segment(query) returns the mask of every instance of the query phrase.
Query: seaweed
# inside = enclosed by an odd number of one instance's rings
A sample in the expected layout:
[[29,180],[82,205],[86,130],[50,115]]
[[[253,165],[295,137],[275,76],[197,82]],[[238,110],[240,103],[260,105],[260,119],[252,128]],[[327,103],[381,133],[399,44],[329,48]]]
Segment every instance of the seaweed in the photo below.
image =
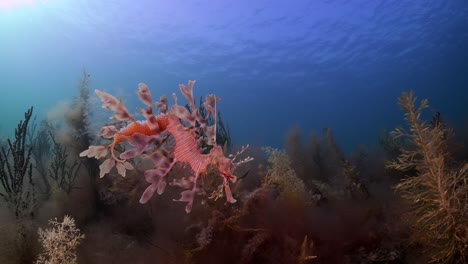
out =
[[314,194],[321,197],[318,201],[324,198],[342,198],[341,196],[351,197],[355,199],[368,199],[370,194],[365,183],[361,178],[360,173],[356,166],[347,158],[336,142],[331,129],[327,128],[323,128],[324,139],[320,139],[313,133],[308,144],[302,144],[301,136],[298,128],[294,128],[288,135],[286,142],[286,149],[287,153],[291,159],[291,165],[299,178],[304,182],[308,189],[313,190]]
[[43,186],[39,184],[37,186],[40,192],[48,196],[51,190],[51,186],[47,176],[48,161],[52,146],[51,141],[49,137],[50,130],[51,128],[49,123],[45,120],[41,121],[38,127],[36,120],[36,115],[32,121],[30,126],[28,127],[27,134],[29,144],[32,148],[32,159],[34,162],[33,166],[39,174],[41,181],[42,179]]
[[417,106],[417,99],[412,92],[403,92],[398,101],[399,106],[405,111],[405,118],[410,130],[399,128],[392,133],[396,136],[409,139],[416,148],[403,151],[397,159],[389,163],[388,166],[397,170],[406,171],[413,169],[416,173],[405,178],[395,187],[411,206],[410,216],[412,220],[413,230],[413,241],[421,244],[429,261],[439,263],[465,263],[468,259],[466,254],[468,247],[468,219],[467,215],[468,189],[467,179],[468,173],[468,163],[457,165],[450,162],[447,144],[447,130],[440,121],[440,114],[430,123],[422,120],[421,115],[428,106],[428,102],[425,98]]
[[40,229],[38,230],[39,240],[43,247],[45,252],[39,255],[36,264],[56,264],[61,263],[74,264],[78,263],[77,259],[76,250],[82,240],[86,237],[80,233],[80,229],[76,228],[75,221],[72,217],[66,215],[62,222],[58,222],[57,217],[53,220],[49,220],[49,224],[53,227],[44,230]]
[[269,156],[269,168],[261,186],[243,197],[241,203],[237,209],[231,210],[225,208],[221,210],[212,210],[206,225],[191,226],[188,230],[195,234],[193,243],[189,245],[186,254],[186,263],[211,263],[222,259],[224,263],[308,263],[316,257],[311,255],[314,243],[308,241],[305,219],[306,209],[310,204],[309,196],[306,192],[302,180],[297,177],[290,165],[290,159],[284,151],[265,147],[265,151]]
[[[224,152],[226,152],[231,149],[232,145],[232,141],[230,131],[228,125],[224,123],[222,118],[221,113],[218,109],[217,114],[217,120],[216,141],[217,145],[223,146]],[[207,118],[207,125],[211,126],[214,124],[215,120],[213,117],[208,115],[205,107],[205,103],[202,96],[200,97],[198,111],[203,120]],[[203,139],[201,142],[201,149],[205,149],[205,152],[211,149],[211,145],[206,144]],[[185,107],[191,114],[192,112],[190,106],[186,103]],[[202,131],[201,134],[196,136],[200,138],[206,138],[206,136]],[[197,127],[201,126],[197,121],[196,126]]]
[[69,156],[67,153],[67,148],[62,145],[55,140],[53,134],[50,132],[50,136],[53,143],[53,158],[50,165],[49,172],[49,177],[54,181],[56,186],[67,194],[70,194],[71,191],[76,188],[75,183],[79,171],[83,163],[73,159],[73,163],[69,164],[67,161]]
[[[72,135],[75,140],[75,144],[73,147],[73,151],[77,156],[80,152],[88,147],[94,140],[90,133],[91,129],[90,128],[90,92],[91,76],[84,68],[80,77],[77,88],[79,93],[78,97],[74,98],[72,105],[73,112],[67,113],[65,120],[72,131]],[[91,183],[94,187],[95,183],[96,175],[98,175],[98,164],[96,160],[90,159],[81,160],[87,170]]]
[[[99,163],[93,159],[79,159],[80,165],[77,165],[75,160],[77,160],[80,152],[81,152],[94,142],[95,138],[91,131],[91,123],[90,119],[91,115],[91,98],[90,96],[91,76],[84,68],[78,82],[77,89],[78,95],[73,98],[70,109],[65,112],[64,120],[68,129],[67,133],[68,137],[71,137],[71,141],[61,142],[62,146],[67,148],[67,152],[73,160],[71,164],[67,165],[76,169],[76,172],[71,172],[69,179],[78,177],[73,175],[79,171],[77,166],[81,166],[87,172],[82,174],[87,176],[89,180],[88,183],[82,182],[83,194],[88,191],[87,198],[90,207],[89,210],[90,214],[94,214],[105,207],[105,206],[99,197],[99,185],[96,180],[99,173]],[[68,185],[72,190],[74,184],[70,182]],[[55,154],[60,154],[57,150]],[[76,221],[80,221],[78,217]]]
[[0,153],[0,179],[3,189],[0,194],[10,210],[14,215],[15,221],[15,249],[22,263],[28,263],[31,258],[31,242],[28,238],[31,232],[30,220],[34,218],[34,210],[36,202],[35,187],[33,180],[31,159],[32,147],[26,143],[27,131],[28,127],[33,111],[33,106],[24,113],[24,120],[21,120],[15,130],[15,136],[13,141],[7,139],[7,146],[2,146]]
[[7,148],[3,147],[1,148],[0,157],[0,179],[3,188],[3,192],[0,192],[0,196],[4,199],[8,206],[14,213],[16,220],[23,220],[28,215],[33,216],[33,205],[35,204],[34,185],[32,178],[32,165],[30,161],[32,151],[32,147],[26,144],[26,138],[28,125],[32,115],[33,110],[32,106],[25,114],[25,120],[20,121],[15,131],[15,138],[13,142],[9,139],[7,141],[8,145]]

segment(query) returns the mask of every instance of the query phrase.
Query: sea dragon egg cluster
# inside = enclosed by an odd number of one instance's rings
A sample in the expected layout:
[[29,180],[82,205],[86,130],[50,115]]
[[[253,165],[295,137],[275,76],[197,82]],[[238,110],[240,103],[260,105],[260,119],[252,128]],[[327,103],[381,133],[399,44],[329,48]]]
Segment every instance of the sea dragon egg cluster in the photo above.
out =
[[[211,197],[226,196],[227,202],[232,203],[236,202],[231,192],[229,182],[235,183],[237,178],[233,173],[236,167],[251,160],[251,156],[236,162],[235,159],[247,148],[244,147],[234,155],[225,157],[221,146],[216,145],[216,104],[221,100],[214,95],[207,95],[203,105],[206,110],[206,114],[202,114],[195,104],[193,94],[193,88],[195,81],[189,81],[187,86],[180,84],[179,88],[184,97],[188,100],[188,106],[177,105],[177,96],[173,94],[175,104],[169,108],[167,98],[163,95],[158,102],[154,102],[147,84],[139,83],[137,93],[139,98],[146,108],[140,110],[145,120],[141,121],[135,119],[122,102],[110,94],[97,90],[95,92],[103,103],[102,107],[115,112],[111,119],[126,123],[124,127],[119,129],[114,125],[103,126],[97,136],[112,140],[110,144],[97,146],[91,146],[79,156],[100,159],[105,159],[100,166],[100,178],[109,173],[114,166],[120,175],[125,177],[126,171],[134,168],[130,161],[138,157],[151,160],[153,165],[151,169],[144,171],[144,176],[149,185],[143,193],[140,199],[140,203],[145,204],[155,193],[162,194],[168,183],[167,176],[177,162],[182,163],[188,167],[192,175],[173,179],[169,184],[183,189],[181,196],[177,201],[187,202],[185,209],[187,213],[191,212],[195,196],[204,193],[201,178],[207,175],[208,168],[215,168],[222,179],[222,183]],[[127,144],[133,147],[117,154],[116,146],[123,144]],[[154,112],[153,104],[157,109],[157,113]],[[214,121],[209,125],[210,117]],[[205,150],[201,145],[208,146]]]

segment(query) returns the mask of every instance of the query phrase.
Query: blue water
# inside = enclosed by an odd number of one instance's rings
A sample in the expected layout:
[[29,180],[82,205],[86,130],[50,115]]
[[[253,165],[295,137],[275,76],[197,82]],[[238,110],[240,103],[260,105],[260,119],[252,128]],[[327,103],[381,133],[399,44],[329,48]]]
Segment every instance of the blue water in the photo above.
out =
[[92,87],[118,95],[133,107],[137,107],[135,91],[139,82],[148,83],[154,95],[178,93],[178,84],[194,78],[196,97],[212,92],[222,98],[219,108],[230,129],[235,144],[245,144],[282,146],[287,131],[293,127],[300,127],[304,134],[327,127],[332,128],[340,145],[349,151],[359,144],[373,144],[382,130],[394,128],[404,122],[395,101],[402,91],[414,90],[419,97],[428,98],[431,106],[429,114],[440,110],[452,126],[461,127],[468,119],[468,0],[434,0],[272,1],[237,0],[233,1],[190,1],[54,0],[0,0],[0,135],[9,136],[27,108],[34,104],[38,118],[42,118],[61,101],[66,101],[76,94],[76,84],[84,67],[92,76]]

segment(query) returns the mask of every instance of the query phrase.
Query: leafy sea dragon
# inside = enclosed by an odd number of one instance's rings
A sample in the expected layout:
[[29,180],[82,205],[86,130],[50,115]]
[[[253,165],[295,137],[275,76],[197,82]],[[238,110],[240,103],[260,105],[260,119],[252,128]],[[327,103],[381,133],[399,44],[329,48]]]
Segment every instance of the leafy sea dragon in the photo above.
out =
[[[181,194],[181,198],[175,201],[187,202],[185,209],[187,213],[191,212],[195,195],[204,193],[199,178],[206,175],[209,166],[215,166],[223,180],[217,191],[211,196],[216,198],[225,195],[228,202],[236,203],[229,186],[229,182],[235,183],[237,179],[233,172],[236,167],[253,159],[249,157],[237,162],[233,162],[247,147],[243,148],[234,155],[224,156],[222,148],[216,144],[216,105],[220,99],[214,95],[208,95],[204,104],[207,113],[204,117],[195,106],[193,94],[193,86],[196,81],[189,81],[187,86],[179,84],[180,91],[188,101],[188,108],[177,104],[177,96],[173,94],[175,103],[169,111],[167,97],[161,97],[160,102],[154,103],[159,110],[157,115],[153,112],[153,100],[148,86],[143,83],[139,84],[137,93],[139,98],[146,108],[140,110],[145,120],[137,121],[129,112],[123,103],[110,94],[97,90],[95,92],[103,103],[102,107],[115,113],[111,119],[128,122],[126,126],[119,130],[113,125],[103,126],[97,135],[112,140],[110,144],[103,146],[91,146],[79,156],[99,159],[106,158],[100,166],[100,178],[109,173],[112,168],[116,167],[118,173],[125,178],[126,170],[134,169],[131,163],[127,161],[139,156],[152,161],[154,166],[144,172],[144,176],[149,185],[140,198],[140,203],[145,204],[155,193],[162,194],[167,184],[166,176],[177,162],[187,164],[193,172],[193,176],[179,178],[172,181],[170,185],[185,189]],[[126,143],[135,147],[116,155],[115,146]],[[203,154],[199,141],[203,141],[212,148],[207,154]],[[169,151],[164,148],[167,144],[167,138],[172,138]],[[213,125],[209,126],[208,121],[211,115],[214,120]],[[206,137],[199,137],[202,133]]]

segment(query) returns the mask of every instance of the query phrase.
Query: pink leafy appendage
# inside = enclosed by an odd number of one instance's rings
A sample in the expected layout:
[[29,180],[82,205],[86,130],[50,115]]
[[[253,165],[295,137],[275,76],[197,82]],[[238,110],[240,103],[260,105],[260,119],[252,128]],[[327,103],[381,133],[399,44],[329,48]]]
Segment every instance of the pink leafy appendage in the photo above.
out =
[[99,166],[100,170],[100,176],[101,178],[105,176],[106,174],[110,172],[110,171],[115,165],[116,161],[114,159],[110,158],[108,158]]

